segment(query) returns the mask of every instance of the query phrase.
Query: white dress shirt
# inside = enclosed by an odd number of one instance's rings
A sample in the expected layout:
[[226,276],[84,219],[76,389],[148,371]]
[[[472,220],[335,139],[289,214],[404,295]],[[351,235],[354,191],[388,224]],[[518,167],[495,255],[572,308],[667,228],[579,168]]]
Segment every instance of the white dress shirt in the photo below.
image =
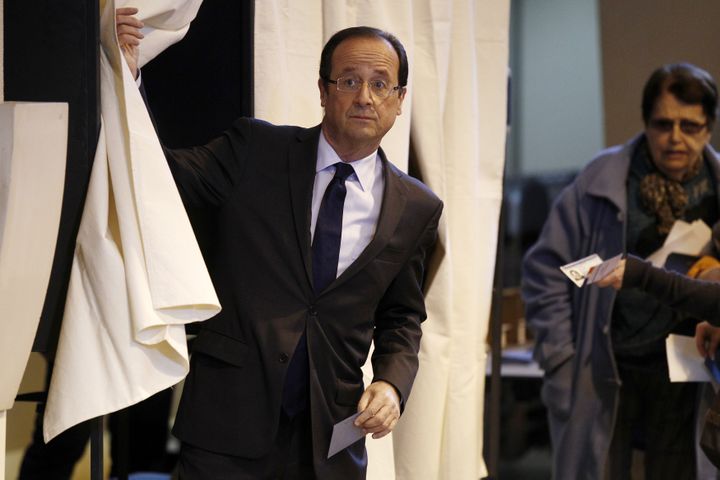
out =
[[[381,207],[384,187],[383,167],[377,149],[367,157],[349,163],[356,172],[347,178],[346,183],[347,194],[345,199],[342,224],[342,232],[337,273],[338,277],[354,261],[371,241],[375,233]],[[321,132],[319,141],[312,201],[311,234],[313,238],[318,214],[324,193],[335,173],[334,164],[342,161]]]

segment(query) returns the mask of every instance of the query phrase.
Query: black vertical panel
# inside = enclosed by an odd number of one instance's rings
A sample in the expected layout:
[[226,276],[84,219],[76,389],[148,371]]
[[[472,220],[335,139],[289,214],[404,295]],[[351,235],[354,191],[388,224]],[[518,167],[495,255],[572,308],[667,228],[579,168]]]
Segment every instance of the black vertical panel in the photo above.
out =
[[[33,349],[37,351],[54,352],[63,312],[75,241],[81,216],[99,129],[98,46],[98,0],[4,0],[4,51],[5,101],[69,102],[69,130],[65,186],[60,226],[53,266],[40,324]],[[42,132],[38,130],[38,141],[42,141]]]
[[[253,24],[254,18],[253,1],[204,0],[184,39],[168,49],[142,69],[142,79],[161,140],[169,147],[181,147],[203,144],[229,127],[237,117],[253,115]],[[196,207],[186,206],[199,245],[208,265],[214,264],[209,259],[215,255],[216,222],[213,212]],[[192,332],[196,326],[188,325],[188,331]]]
[[170,47],[142,69],[142,78],[161,138],[167,146],[176,147],[203,144],[230,126],[233,120],[241,116],[252,116],[253,66],[253,1],[204,0],[196,17],[183,41]]

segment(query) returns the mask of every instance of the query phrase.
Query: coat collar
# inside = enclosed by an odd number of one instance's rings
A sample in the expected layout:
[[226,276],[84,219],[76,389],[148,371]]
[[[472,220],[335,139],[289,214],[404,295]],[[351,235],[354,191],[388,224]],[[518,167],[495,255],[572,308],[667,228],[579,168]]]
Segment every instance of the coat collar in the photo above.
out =
[[622,146],[612,147],[603,153],[610,156],[609,162],[611,163],[608,168],[592,169],[591,173],[588,177],[587,192],[590,195],[605,198],[615,205],[617,209],[624,213],[627,211],[627,189],[626,180],[628,176],[632,154],[637,146],[644,138],[644,134],[638,134]]
[[[623,145],[610,148],[604,152],[601,156],[609,155],[608,164],[599,169],[587,168],[587,185],[586,190],[589,195],[605,198],[615,205],[619,211],[625,214],[627,209],[627,183],[632,155],[636,148],[644,139],[644,134],[640,133]],[[716,185],[720,185],[720,155],[708,144],[704,150],[704,157],[708,158],[713,177],[716,181]],[[720,203],[720,194],[718,199]]]
[[309,293],[312,292],[312,280],[311,237],[310,233],[312,194],[314,182],[320,127],[319,125],[313,128],[301,130],[297,135],[297,141],[290,148],[288,154],[288,161],[289,183],[294,222],[299,249],[304,263]]

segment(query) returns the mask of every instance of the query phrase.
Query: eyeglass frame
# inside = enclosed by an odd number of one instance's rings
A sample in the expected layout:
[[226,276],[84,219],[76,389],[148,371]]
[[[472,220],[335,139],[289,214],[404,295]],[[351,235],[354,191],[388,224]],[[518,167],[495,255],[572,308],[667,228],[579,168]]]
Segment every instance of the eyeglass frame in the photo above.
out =
[[[371,94],[377,98],[383,100],[389,98],[393,92],[398,91],[398,92],[404,87],[399,84],[393,87],[389,88],[386,96],[381,96],[376,93],[369,84],[369,82],[355,75],[342,75],[333,80],[326,78],[322,78],[323,81],[336,85],[336,90],[343,93],[353,93],[357,94],[362,88],[362,84],[368,84],[368,87]],[[341,90],[339,80],[348,77],[357,77],[360,82],[360,85],[357,90]]]
[[679,127],[682,132],[687,135],[698,135],[705,129],[709,127],[709,122],[701,123],[691,120],[673,120],[666,118],[651,118],[648,122],[649,127],[661,133],[668,133],[672,132],[676,124],[679,124]]

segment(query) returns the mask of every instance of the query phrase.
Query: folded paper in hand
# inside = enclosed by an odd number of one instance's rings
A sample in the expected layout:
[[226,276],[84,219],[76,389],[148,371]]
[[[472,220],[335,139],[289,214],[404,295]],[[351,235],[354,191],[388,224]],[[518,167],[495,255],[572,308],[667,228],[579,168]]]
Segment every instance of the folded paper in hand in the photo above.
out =
[[581,287],[583,286],[591,268],[601,264],[602,260],[596,253],[581,259],[559,267],[560,269],[576,286]]
[[363,429],[355,426],[354,423],[355,419],[361,414],[359,412],[332,426],[333,427],[333,431],[327,458],[331,457],[342,450],[363,438],[365,434]]

